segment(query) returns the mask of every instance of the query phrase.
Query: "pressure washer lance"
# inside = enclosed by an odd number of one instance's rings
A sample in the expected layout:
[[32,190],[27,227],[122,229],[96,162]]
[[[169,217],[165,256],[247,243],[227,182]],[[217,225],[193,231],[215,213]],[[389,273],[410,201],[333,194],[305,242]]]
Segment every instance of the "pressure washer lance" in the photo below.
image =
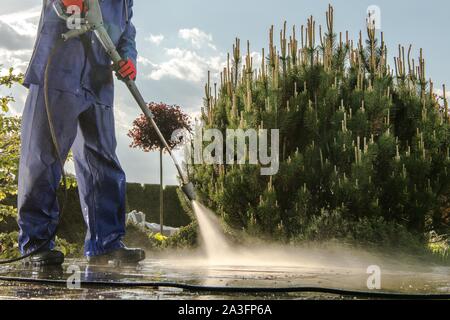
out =
[[[68,197],[67,186],[67,181],[64,169],[64,162],[61,156],[59,145],[54,128],[51,111],[49,103],[48,90],[49,87],[48,80],[49,67],[52,63],[53,56],[63,44],[69,40],[80,36],[88,32],[92,31],[95,35],[116,66],[122,59],[111,39],[104,26],[102,12],[98,0],[85,0],[85,5],[87,9],[84,18],[80,18],[80,27],[76,29],[72,29],[63,34],[52,49],[47,62],[44,79],[44,94],[45,104],[51,136],[55,151],[55,155],[61,167],[62,175],[62,181],[64,189],[64,200],[60,208],[60,218],[63,214]],[[186,196],[191,201],[196,200],[196,193],[193,185],[183,173],[166,140],[154,120],[154,116],[148,107],[136,85],[135,81],[128,78],[123,80],[143,112],[163,143],[169,153],[178,172],[181,180],[181,189]],[[56,236],[58,227],[56,227],[50,238],[41,243],[38,248],[20,257],[6,260],[0,260],[0,265],[8,264],[24,260],[47,247],[52,240]],[[69,19],[60,0],[53,2],[53,7],[59,17],[66,21]]]
[[[98,0],[86,0],[85,4],[87,8],[84,18],[80,18],[80,27],[76,29],[72,29],[61,36],[66,41],[92,31],[95,35],[111,59],[114,65],[118,65],[122,59],[111,39],[104,25],[102,13]],[[181,188],[189,200],[192,201],[196,199],[196,193],[193,185],[183,173],[166,140],[154,120],[154,117],[143,98],[134,80],[128,78],[123,80],[139,106],[149,121],[167,150],[172,159],[175,166],[178,172],[182,183]],[[53,6],[58,16],[66,21],[69,17],[66,13],[63,6],[60,1],[54,1]]]

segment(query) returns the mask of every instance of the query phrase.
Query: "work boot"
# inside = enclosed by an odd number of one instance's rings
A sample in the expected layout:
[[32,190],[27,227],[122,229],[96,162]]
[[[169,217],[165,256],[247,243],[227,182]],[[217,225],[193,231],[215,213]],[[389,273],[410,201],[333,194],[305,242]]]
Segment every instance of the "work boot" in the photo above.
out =
[[24,264],[26,265],[30,265],[34,267],[58,266],[61,266],[64,262],[65,257],[63,253],[57,250],[53,250],[45,249],[33,254],[28,258],[25,260]]
[[135,249],[129,248],[123,247],[125,248],[120,248],[113,251],[109,253],[97,256],[88,257],[88,263],[95,265],[103,265],[108,264],[111,262],[128,265],[132,265],[137,264],[141,261],[145,259],[145,251],[141,249]]

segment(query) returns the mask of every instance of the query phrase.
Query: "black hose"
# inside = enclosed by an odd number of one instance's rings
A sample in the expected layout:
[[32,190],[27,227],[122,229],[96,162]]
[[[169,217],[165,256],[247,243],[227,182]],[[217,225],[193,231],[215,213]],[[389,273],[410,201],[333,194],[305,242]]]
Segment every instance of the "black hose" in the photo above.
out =
[[[64,165],[65,161],[62,159],[61,152],[55,130],[53,120],[53,116],[51,112],[49,96],[49,70],[54,56],[59,49],[65,42],[61,37],[55,44],[50,53],[48,58],[44,76],[44,101],[51,137],[54,148],[55,156],[61,168],[62,177],[62,181],[64,189],[63,201],[61,203],[59,213],[59,219],[61,219],[68,200],[67,177],[64,170]],[[6,260],[0,260],[0,265],[3,265],[21,261],[37,253],[48,246],[51,241],[55,238],[58,230],[58,224],[54,231],[47,240],[42,243],[38,248],[20,257]]]
[[[309,287],[305,286],[295,287],[240,287],[226,286],[208,286],[171,282],[137,282],[91,281],[81,281],[79,285],[87,287],[103,287],[126,288],[149,287],[164,287],[180,289],[195,292],[226,293],[239,293],[243,294],[256,293],[316,293],[329,294],[362,298],[386,299],[409,300],[450,300],[450,294],[413,294],[375,291],[363,291],[342,289],[321,287]],[[67,286],[67,280],[42,279],[38,279],[15,277],[10,277],[0,276],[0,281],[9,282],[15,282],[33,284],[50,285]]]

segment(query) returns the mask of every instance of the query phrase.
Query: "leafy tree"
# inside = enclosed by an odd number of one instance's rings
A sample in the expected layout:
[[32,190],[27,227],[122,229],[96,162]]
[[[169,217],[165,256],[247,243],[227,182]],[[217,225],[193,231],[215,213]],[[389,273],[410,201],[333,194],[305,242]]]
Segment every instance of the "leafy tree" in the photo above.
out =
[[[17,183],[20,153],[20,132],[21,118],[7,115],[10,108],[10,103],[15,101],[11,95],[0,97],[0,103],[1,107],[0,112],[0,259],[18,257],[19,255],[17,240],[18,236],[16,220],[17,218],[17,210],[13,202],[17,195]],[[23,79],[23,75],[15,73],[12,67],[5,76],[0,77],[0,87],[9,89],[14,85],[21,84]],[[62,238],[57,238],[57,247],[67,254],[76,254],[80,249],[74,244],[70,244]],[[76,187],[76,182],[74,176],[69,176],[68,182],[68,186],[72,187]]]
[[210,80],[206,86],[206,95],[202,116],[203,128],[219,128],[225,136],[225,128],[280,129],[280,172],[272,177],[260,176],[260,167],[248,165],[195,165],[189,168],[191,178],[197,185],[200,197],[232,226],[265,235],[293,238],[350,237],[365,241],[361,227],[371,228],[370,241],[398,243],[400,231],[423,235],[428,231],[446,229],[447,208],[450,191],[449,118],[447,98],[435,95],[432,81],[427,78],[422,50],[417,60],[412,59],[412,49],[400,47],[392,69],[388,63],[387,47],[382,33],[378,39],[373,28],[369,25],[365,42],[361,32],[358,41],[349,40],[348,33],[335,33],[333,9],[330,5],[326,15],[326,28],[320,27],[317,33],[315,19],[311,16],[300,31],[294,27],[288,37],[286,23],[280,33],[280,44],[276,47],[273,26],[270,31],[268,50],[263,49],[261,67],[255,70],[249,42],[246,56],[242,58],[239,38],[236,42],[213,95]]
[[[172,137],[175,132],[190,131],[190,121],[188,115],[184,113],[178,105],[169,105],[162,103],[156,103],[152,102],[148,106],[154,116],[155,121],[172,151],[185,141],[183,134]],[[139,148],[146,152],[150,152],[155,150],[159,150],[160,156],[160,215],[161,235],[163,232],[163,163],[162,159],[165,147],[156,131],[143,113],[142,115],[133,122],[133,128],[129,131],[128,136],[133,140],[130,147],[135,148]]]
[[[0,103],[1,107],[0,114],[0,232],[7,229],[6,226],[8,222],[11,223],[17,216],[17,210],[12,206],[5,204],[5,200],[9,197],[17,194],[17,184],[18,166],[20,147],[20,118],[7,115],[10,103],[15,100],[11,95],[0,97]],[[10,257],[19,254],[13,250],[17,247],[16,238],[17,240],[17,231],[10,233],[0,233],[0,258]],[[12,67],[5,76],[0,77],[0,87],[11,88],[14,84],[21,83],[24,75],[14,73]]]

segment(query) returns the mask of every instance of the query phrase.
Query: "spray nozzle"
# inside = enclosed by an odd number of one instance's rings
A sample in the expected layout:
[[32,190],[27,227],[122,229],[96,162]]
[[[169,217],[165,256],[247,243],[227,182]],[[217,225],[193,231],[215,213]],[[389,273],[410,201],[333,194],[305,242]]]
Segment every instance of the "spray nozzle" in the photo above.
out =
[[188,182],[190,183],[184,184],[181,187],[181,189],[190,201],[192,201],[196,200],[197,196],[196,195],[195,189],[192,183]]

